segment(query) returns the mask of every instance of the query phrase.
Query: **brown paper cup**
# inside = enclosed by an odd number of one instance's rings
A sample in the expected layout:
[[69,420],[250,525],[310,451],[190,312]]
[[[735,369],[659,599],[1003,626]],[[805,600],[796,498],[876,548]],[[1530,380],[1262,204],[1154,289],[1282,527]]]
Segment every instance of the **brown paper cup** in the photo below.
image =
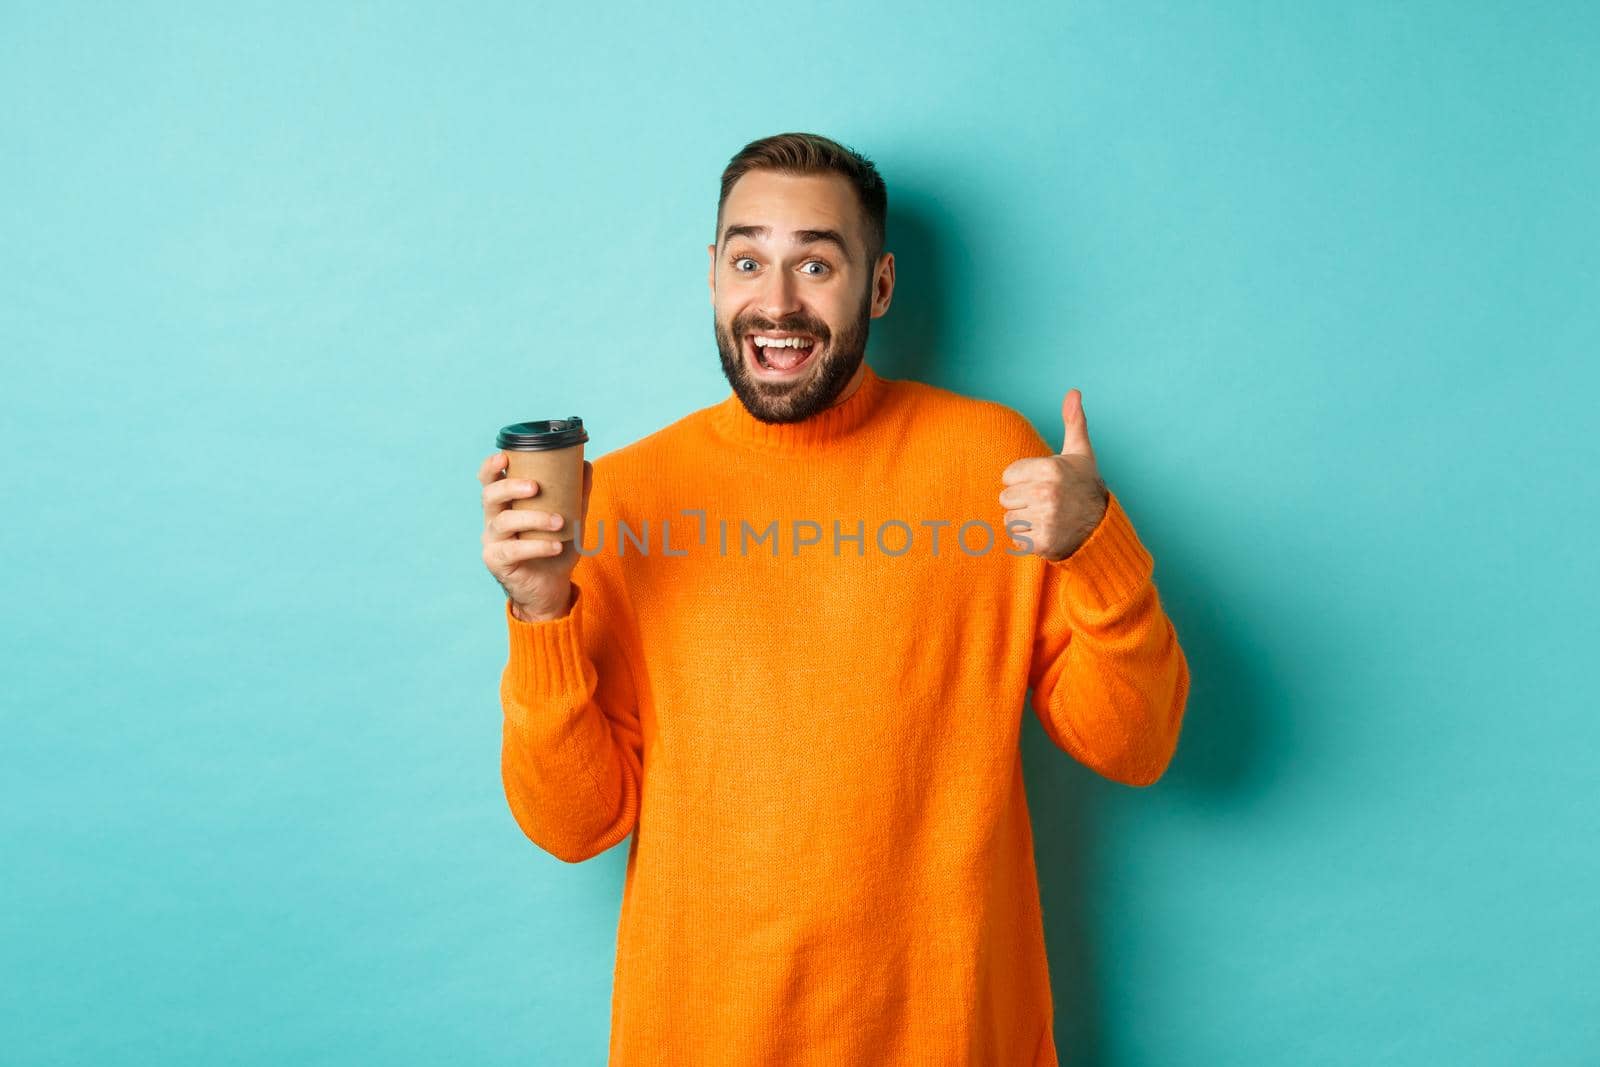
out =
[[504,449],[508,457],[507,478],[532,480],[539,489],[533,496],[516,498],[510,506],[517,510],[542,510],[561,514],[565,519],[559,530],[523,530],[516,535],[519,539],[540,538],[562,540],[574,540],[579,528],[581,515],[584,445],[580,444],[561,449],[533,451]]
[[516,510],[539,510],[561,514],[564,520],[560,530],[521,530],[516,536],[520,539],[574,540],[578,536],[582,514],[582,489],[584,462],[584,445],[588,438],[581,419],[575,416],[567,419],[529,421],[503,427],[497,438],[497,444],[508,457],[507,478],[532,480],[538,488],[533,496],[515,498],[510,506]]

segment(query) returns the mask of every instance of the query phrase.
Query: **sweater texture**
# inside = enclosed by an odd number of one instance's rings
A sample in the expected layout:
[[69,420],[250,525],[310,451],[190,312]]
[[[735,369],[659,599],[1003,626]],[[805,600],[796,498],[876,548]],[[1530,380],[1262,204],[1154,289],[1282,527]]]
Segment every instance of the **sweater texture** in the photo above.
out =
[[611,1067],[785,1067],[791,1065],[1038,1067],[1057,1064],[1050,980],[1018,737],[1029,704],[1059,749],[1106,778],[1138,787],[1157,781],[1175,753],[1190,680],[1184,655],[1152,581],[1153,563],[1115,493],[1091,536],[1060,562],[1021,552],[1005,534],[1000,473],[1012,460],[1055,452],[1015,409],[916,381],[882,378],[869,368],[855,393],[799,424],[760,423],[734,394],[597,459],[570,609],[564,617],[529,624],[505,610],[510,654],[501,679],[503,784],[512,815],[531,842],[568,863],[586,860],[630,838],[617,934],[609,1055]]

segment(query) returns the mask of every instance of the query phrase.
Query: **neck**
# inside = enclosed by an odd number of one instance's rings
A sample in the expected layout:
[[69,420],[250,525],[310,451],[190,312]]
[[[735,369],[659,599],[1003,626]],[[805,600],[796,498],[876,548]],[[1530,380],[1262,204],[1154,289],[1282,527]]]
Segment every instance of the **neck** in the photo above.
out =
[[838,442],[850,436],[870,418],[884,391],[884,383],[864,360],[830,405],[802,421],[790,423],[767,423],[754,418],[735,392],[731,393],[712,409],[712,423],[726,440],[739,445],[769,452],[792,453],[831,448]]
[[865,376],[866,362],[864,358],[856,369],[852,377],[840,391],[838,395],[828,406],[832,408],[841,404],[852,396],[860,386]]

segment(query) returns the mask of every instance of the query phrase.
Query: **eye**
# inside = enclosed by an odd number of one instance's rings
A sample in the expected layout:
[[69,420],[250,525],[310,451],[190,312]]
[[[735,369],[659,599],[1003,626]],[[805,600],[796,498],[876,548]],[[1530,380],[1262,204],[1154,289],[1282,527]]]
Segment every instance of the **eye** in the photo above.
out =
[[736,256],[732,262],[735,272],[747,272],[745,271],[740,271],[739,264],[746,261],[754,263],[753,258],[746,256]]
[[828,272],[830,269],[827,264],[819,260],[810,260],[805,266],[818,266],[824,269],[820,272],[814,272],[812,276],[819,276]]

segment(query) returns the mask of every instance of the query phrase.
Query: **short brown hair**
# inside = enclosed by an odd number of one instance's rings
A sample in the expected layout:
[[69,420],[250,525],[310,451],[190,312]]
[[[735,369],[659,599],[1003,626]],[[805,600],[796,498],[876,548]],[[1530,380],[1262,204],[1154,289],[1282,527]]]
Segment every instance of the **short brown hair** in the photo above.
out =
[[828,138],[811,133],[789,132],[767,137],[748,143],[733,157],[723,171],[717,213],[717,231],[714,243],[720,244],[723,208],[735,183],[750,170],[766,169],[797,175],[833,172],[845,176],[856,192],[865,224],[867,266],[870,270],[882,253],[886,239],[887,193],[885,183],[871,160]]

